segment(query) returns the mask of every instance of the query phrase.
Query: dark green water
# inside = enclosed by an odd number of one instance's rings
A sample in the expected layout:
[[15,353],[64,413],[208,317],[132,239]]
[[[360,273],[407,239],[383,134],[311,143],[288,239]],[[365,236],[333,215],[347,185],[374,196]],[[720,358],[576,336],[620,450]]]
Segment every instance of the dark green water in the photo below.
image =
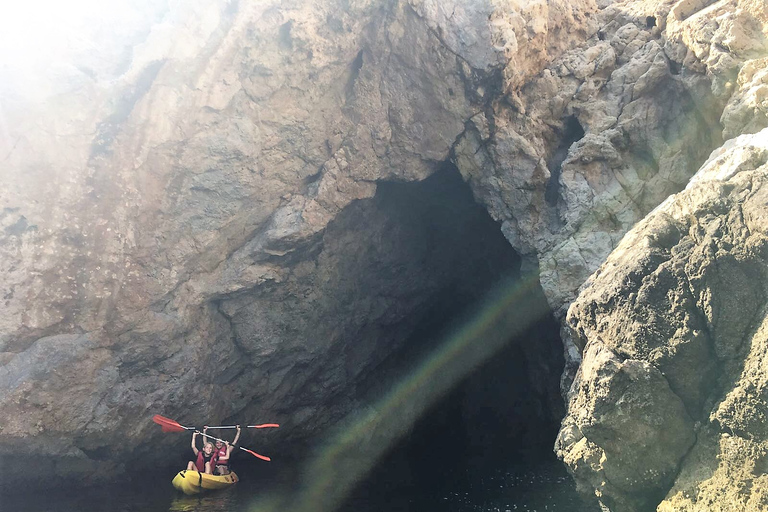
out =
[[386,477],[386,471],[379,470],[356,490],[341,511],[346,512],[371,511],[480,512],[534,511],[539,512],[559,511],[568,512],[600,512],[599,507],[584,502],[575,490],[575,485],[560,462],[547,453],[537,463],[523,462],[491,467],[483,463],[471,463],[463,467],[434,467],[430,474],[412,475],[412,480],[405,481],[390,473],[390,482]]
[[[580,500],[568,475],[556,460],[547,460],[534,465],[528,464],[491,469],[482,467],[450,468],[449,474],[437,467],[432,474],[406,478],[391,468],[380,469],[358,487],[339,512],[488,512],[537,511],[600,512]],[[242,481],[232,488],[196,497],[188,497],[174,490],[170,482],[174,474],[136,475],[132,483],[121,486],[106,486],[79,492],[62,490],[50,493],[22,494],[1,497],[2,511],[25,512],[240,512],[261,510],[268,493],[277,489],[288,493],[294,479],[287,469],[281,473],[280,464],[240,466],[238,470]]]

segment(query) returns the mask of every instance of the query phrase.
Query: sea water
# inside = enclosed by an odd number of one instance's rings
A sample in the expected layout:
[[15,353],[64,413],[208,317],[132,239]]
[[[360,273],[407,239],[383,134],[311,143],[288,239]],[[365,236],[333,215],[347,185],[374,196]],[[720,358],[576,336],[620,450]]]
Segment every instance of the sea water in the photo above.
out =
[[[421,476],[415,479],[398,477],[391,468],[378,469],[357,487],[339,508],[340,512],[549,512],[599,512],[599,508],[582,501],[562,464],[551,457],[537,462],[510,463],[505,467],[464,466],[452,467],[438,479]],[[241,481],[232,488],[198,496],[186,496],[173,489],[171,482],[175,472],[133,475],[131,482],[120,485],[107,485],[81,490],[63,488],[44,493],[26,493],[22,491],[11,495],[0,496],[0,511],[28,512],[256,512],[273,509],[266,500],[271,495],[290,492],[295,483],[295,467],[282,466],[280,460],[270,463],[254,464],[241,462],[237,469]],[[285,507],[279,512],[290,512]]]

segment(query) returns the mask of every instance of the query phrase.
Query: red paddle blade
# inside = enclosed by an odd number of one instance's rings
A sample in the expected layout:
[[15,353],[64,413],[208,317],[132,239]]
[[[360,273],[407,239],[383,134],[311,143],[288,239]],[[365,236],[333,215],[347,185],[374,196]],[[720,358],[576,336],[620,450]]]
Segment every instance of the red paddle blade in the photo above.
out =
[[253,425],[249,425],[248,428],[275,428],[279,427],[279,424],[275,424],[271,423],[269,424]]
[[182,432],[186,429],[177,422],[171,419],[164,417],[160,415],[155,415],[152,419],[157,424],[161,425],[163,432]]
[[255,456],[256,457],[266,461],[271,461],[271,459],[269,457],[261,455],[251,450],[244,448],[241,447],[241,449]]
[[162,432],[186,432],[184,431],[186,430],[179,426],[176,426],[164,424],[163,426],[162,424]]

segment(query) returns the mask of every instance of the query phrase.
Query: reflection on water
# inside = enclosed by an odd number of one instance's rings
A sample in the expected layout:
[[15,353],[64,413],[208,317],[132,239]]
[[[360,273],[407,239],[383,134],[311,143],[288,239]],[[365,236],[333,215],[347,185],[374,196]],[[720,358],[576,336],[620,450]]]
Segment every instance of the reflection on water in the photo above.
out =
[[[535,462],[513,463],[504,467],[490,467],[486,464],[471,464],[462,469],[456,468],[447,471],[443,468],[433,467],[434,474],[411,475],[408,480],[399,479],[397,475],[378,473],[358,488],[340,512],[379,511],[450,512],[551,512],[601,512],[596,504],[585,503],[575,490],[575,486],[563,465],[551,456]],[[413,486],[415,476],[417,487]]]
[[516,511],[539,512],[537,511],[587,512],[592,511],[599,512],[599,508],[590,507],[576,494],[573,482],[563,469],[552,467],[541,467],[533,469],[518,468],[512,471],[499,471],[481,478],[472,485],[464,489],[449,491],[441,497],[446,504],[442,510],[455,512]]
[[189,496],[181,495],[174,497],[168,508],[169,512],[190,512],[203,511],[210,512],[230,510],[235,510],[235,500],[233,498],[234,494],[228,489],[219,493],[197,496]]

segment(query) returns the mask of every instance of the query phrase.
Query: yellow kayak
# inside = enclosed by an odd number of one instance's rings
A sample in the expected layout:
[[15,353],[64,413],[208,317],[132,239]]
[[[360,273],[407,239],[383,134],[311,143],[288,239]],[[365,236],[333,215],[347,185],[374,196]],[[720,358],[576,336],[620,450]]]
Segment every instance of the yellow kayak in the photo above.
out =
[[194,495],[206,490],[215,490],[227,488],[240,480],[234,472],[227,475],[215,475],[203,473],[197,471],[181,470],[174,478],[172,482],[174,487],[188,495]]

